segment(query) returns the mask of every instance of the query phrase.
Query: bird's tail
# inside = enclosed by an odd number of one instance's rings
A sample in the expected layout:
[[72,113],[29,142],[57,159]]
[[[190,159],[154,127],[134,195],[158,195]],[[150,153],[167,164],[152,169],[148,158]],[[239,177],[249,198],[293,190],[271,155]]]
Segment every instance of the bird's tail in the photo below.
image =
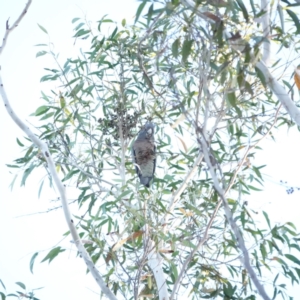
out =
[[140,177],[140,180],[141,184],[142,184],[147,187],[150,187],[150,182],[152,178],[153,177]]

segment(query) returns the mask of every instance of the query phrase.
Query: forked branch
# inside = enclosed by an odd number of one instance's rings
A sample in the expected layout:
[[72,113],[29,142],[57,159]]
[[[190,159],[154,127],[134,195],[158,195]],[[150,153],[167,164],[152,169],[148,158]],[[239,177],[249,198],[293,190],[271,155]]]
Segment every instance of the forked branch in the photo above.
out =
[[5,35],[4,35],[2,44],[0,48],[0,54],[1,56],[2,52],[6,45],[9,34],[11,32],[18,26],[20,22],[23,18],[27,12],[29,7],[31,4],[32,0],[28,0],[28,1],[23,11],[17,19],[13,24],[11,27],[9,24],[9,18],[6,22],[6,28]]

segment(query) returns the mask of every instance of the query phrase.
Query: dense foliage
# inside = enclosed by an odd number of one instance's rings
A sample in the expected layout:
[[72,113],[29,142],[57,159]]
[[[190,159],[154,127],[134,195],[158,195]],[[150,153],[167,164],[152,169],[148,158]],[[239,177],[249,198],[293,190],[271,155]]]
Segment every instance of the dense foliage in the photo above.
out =
[[[174,0],[169,1],[143,1],[139,6],[134,24],[127,25],[125,19],[119,26],[107,17],[92,25],[78,18],[74,19],[75,32],[74,39],[83,45],[77,56],[60,63],[58,56],[44,44],[36,56],[52,55],[56,65],[45,69],[47,73],[40,81],[52,81],[61,88],[42,92],[43,104],[33,113],[39,120],[38,137],[47,142],[59,173],[67,187],[77,192],[77,205],[83,210],[75,219],[81,237],[85,242],[85,246],[106,282],[119,299],[158,298],[158,285],[148,264],[147,239],[155,242],[155,250],[163,260],[163,268],[169,293],[178,298],[201,299],[257,299],[258,294],[242,262],[242,253],[236,238],[225,216],[221,199],[209,169],[214,167],[235,222],[244,238],[250,257],[250,264],[272,299],[288,298],[288,292],[281,280],[284,276],[294,284],[299,284],[300,270],[298,235],[292,222],[275,226],[270,223],[267,212],[263,212],[265,224],[256,224],[254,215],[246,203],[251,200],[251,192],[260,190],[263,186],[262,166],[255,164],[255,153],[260,150],[258,143],[266,136],[272,136],[272,129],[277,126],[293,126],[291,120],[267,86],[265,79],[255,64],[261,58],[262,46],[267,38],[281,54],[292,44],[294,58],[299,48],[300,23],[295,11],[296,5],[285,1],[270,7],[270,21],[271,37],[264,36],[262,24],[256,21],[267,13],[254,1],[229,0],[187,1]],[[139,184],[132,160],[130,147],[137,133],[148,119],[156,124],[157,165],[154,182],[149,189]],[[26,149],[25,154],[9,166],[23,169],[22,185],[34,169],[47,166],[38,148],[28,141],[18,140],[18,144]],[[270,69],[279,73],[288,62],[279,54]],[[52,250],[45,259],[50,261],[63,250],[59,247]],[[210,166],[206,163],[202,153],[205,144],[210,157]],[[282,81],[293,98],[295,88],[287,81]]]

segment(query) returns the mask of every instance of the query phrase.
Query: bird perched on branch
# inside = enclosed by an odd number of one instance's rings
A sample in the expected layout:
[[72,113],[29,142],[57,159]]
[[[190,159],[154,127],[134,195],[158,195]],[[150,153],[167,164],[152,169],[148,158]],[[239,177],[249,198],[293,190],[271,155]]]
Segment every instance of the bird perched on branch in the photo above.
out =
[[132,147],[132,153],[137,175],[139,176],[141,184],[147,187],[150,187],[150,182],[154,175],[156,164],[156,157],[155,153],[156,149],[154,142],[154,124],[148,121],[141,130],[138,135]]

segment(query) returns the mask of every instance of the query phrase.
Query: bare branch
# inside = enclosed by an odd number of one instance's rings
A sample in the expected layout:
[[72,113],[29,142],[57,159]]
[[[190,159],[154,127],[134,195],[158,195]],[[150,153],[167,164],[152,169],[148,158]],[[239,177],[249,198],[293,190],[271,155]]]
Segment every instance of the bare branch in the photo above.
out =
[[266,0],[261,0],[261,10],[265,13],[261,16],[260,21],[262,23],[263,31],[263,36],[264,38],[262,47],[263,49],[263,54],[262,61],[267,65],[269,65],[271,53],[271,44],[269,39],[270,33],[270,1]]
[[145,227],[146,234],[145,237],[147,237],[146,240],[146,253],[148,253],[148,262],[147,262],[153,273],[157,286],[159,294],[159,299],[161,300],[165,300],[169,299],[168,289],[167,287],[165,275],[163,271],[163,259],[156,248],[155,243],[154,241],[150,239],[149,234],[149,227],[147,224]]
[[9,23],[9,18],[6,22],[6,31],[3,40],[2,45],[0,47],[0,54],[1,56],[2,52],[6,45],[9,34],[11,32],[18,26],[20,22],[23,18],[27,12],[29,7],[31,4],[32,0],[28,0],[28,1],[23,11],[18,18],[13,24],[10,28]]
[[269,35],[270,31],[270,27],[269,18],[270,18],[269,11],[270,10],[269,5],[269,1],[265,0],[261,0],[261,9],[266,13],[262,15],[261,20],[263,27],[263,32],[265,40],[263,42],[263,56],[261,60],[257,62],[256,66],[262,73],[267,84],[272,91],[277,97],[287,111],[288,113],[298,126],[300,126],[300,111],[286,91],[272,75],[270,71],[267,66],[269,62],[270,58],[270,41],[267,39]]
[[300,111],[291,98],[288,94],[288,92],[279,83],[272,75],[267,67],[263,62],[264,61],[259,61],[256,65],[257,68],[261,71],[264,76],[266,83],[282,104],[290,116],[295,122],[299,127],[300,125]]

